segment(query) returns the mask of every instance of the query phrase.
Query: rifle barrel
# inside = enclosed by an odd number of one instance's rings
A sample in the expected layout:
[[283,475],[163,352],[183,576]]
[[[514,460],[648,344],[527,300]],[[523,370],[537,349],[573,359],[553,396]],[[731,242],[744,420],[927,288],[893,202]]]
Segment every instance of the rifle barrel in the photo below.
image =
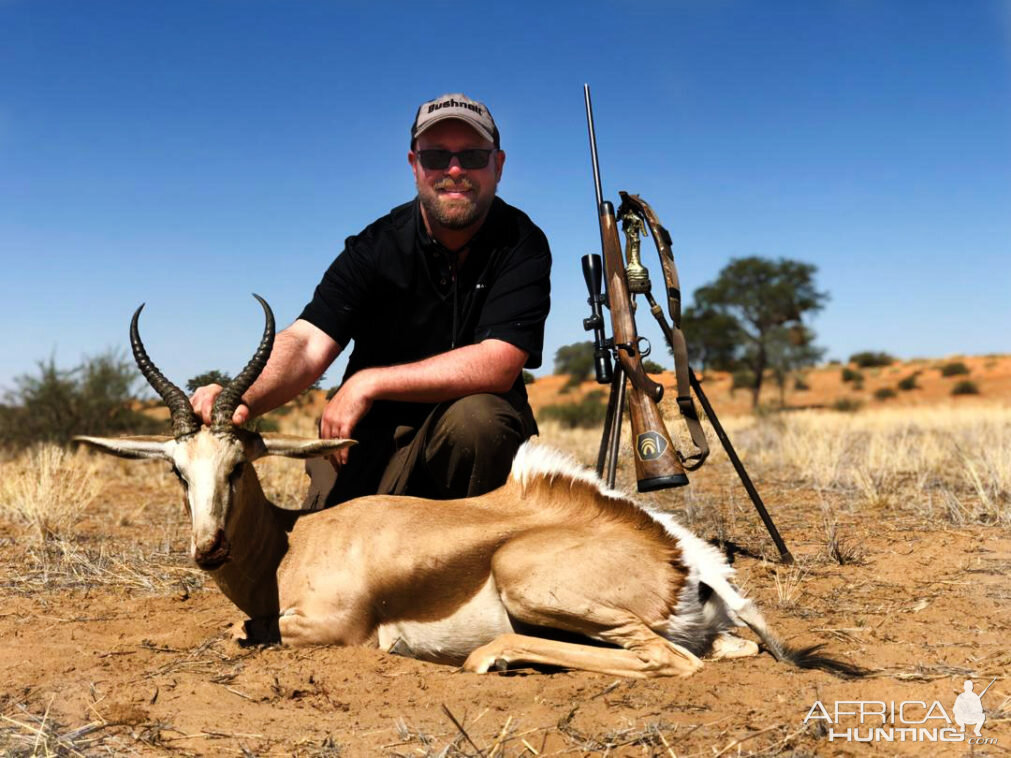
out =
[[599,216],[600,208],[603,201],[602,190],[599,167],[591,100],[589,85],[584,82],[584,96],[590,145],[594,181],[596,197],[596,211]]

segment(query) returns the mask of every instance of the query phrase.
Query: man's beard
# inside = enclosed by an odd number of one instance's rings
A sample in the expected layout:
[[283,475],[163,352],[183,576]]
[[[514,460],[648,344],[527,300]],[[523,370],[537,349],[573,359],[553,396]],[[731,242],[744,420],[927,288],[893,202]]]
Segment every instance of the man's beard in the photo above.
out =
[[[490,205],[490,203],[479,204],[476,199],[480,192],[480,186],[467,178],[457,182],[448,179],[437,183],[432,187],[419,187],[419,197],[430,222],[434,222],[447,229],[458,230],[469,227],[478,221]],[[474,197],[449,198],[441,194],[438,190],[452,188],[469,190]]]

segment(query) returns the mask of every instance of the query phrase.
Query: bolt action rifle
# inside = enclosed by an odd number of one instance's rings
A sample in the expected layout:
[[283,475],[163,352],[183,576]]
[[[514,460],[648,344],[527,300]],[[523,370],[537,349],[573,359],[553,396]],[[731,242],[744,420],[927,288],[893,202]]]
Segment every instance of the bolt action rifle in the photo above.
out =
[[[584,329],[594,333],[595,370],[598,383],[611,385],[596,473],[603,477],[606,463],[608,486],[614,485],[620,438],[621,413],[625,403],[626,384],[630,384],[628,403],[638,490],[644,492],[688,484],[686,472],[701,467],[710,450],[690,393],[694,391],[785,563],[794,562],[688,362],[686,342],[681,329],[681,294],[668,231],[661,225],[653,209],[639,196],[624,192],[617,216],[611,203],[603,200],[589,86],[583,85],[603,258],[603,273],[600,255],[590,254],[582,257],[582,268],[589,295],[592,316],[584,320]],[[672,443],[657,405],[663,397],[664,387],[651,379],[643,369],[642,358],[649,354],[648,342],[637,334],[634,297],[643,294],[673,354],[677,384],[677,404],[697,451],[686,457]],[[649,231],[661,260],[671,325],[667,323],[662,307],[653,298],[648,270],[641,263],[639,238]],[[605,304],[610,310],[613,338],[606,338],[602,308]],[[627,267],[623,257],[616,223],[620,218],[626,238]],[[602,278],[606,283],[606,294],[601,293]],[[612,353],[617,360],[613,372],[611,366]]]
[[[631,386],[628,396],[638,491],[643,492],[688,484],[688,479],[657,406],[665,389],[648,376],[642,365],[643,352],[633,313],[634,304],[630,295],[614,209],[611,202],[603,201],[588,85],[585,93],[600,233],[607,289],[606,302],[610,310],[614,337],[610,341],[603,339],[603,323],[600,311],[600,256],[590,255],[583,258],[584,277],[590,290],[590,304],[595,311],[583,326],[588,330],[593,329],[595,337],[595,360],[598,382],[612,381],[612,389],[605,424],[605,437],[598,460],[598,474],[602,473],[604,451],[617,445],[617,432],[625,392],[626,376]],[[601,373],[601,366],[610,364],[605,355],[609,347],[618,360],[612,376],[606,368]],[[614,467],[607,472],[612,486]],[[612,464],[617,455],[611,455]]]

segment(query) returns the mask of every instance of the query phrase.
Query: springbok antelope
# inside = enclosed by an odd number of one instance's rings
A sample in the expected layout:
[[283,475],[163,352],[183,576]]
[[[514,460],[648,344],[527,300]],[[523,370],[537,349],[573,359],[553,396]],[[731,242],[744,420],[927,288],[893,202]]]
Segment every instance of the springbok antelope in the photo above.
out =
[[757,608],[730,584],[733,571],[719,552],[662,514],[648,512],[620,493],[606,489],[597,478],[557,451],[529,442],[518,451],[505,486],[479,497],[439,502],[410,497],[369,496],[295,519],[266,500],[251,462],[266,454],[303,458],[325,455],[353,442],[264,436],[231,425],[232,410],[266,364],[274,338],[274,318],[267,303],[258,296],[267,320],[260,346],[246,367],[216,400],[211,427],[202,427],[183,392],[165,378],[148,357],[138,333],[139,307],[131,322],[131,346],[141,372],[171,410],[173,435],[164,437],[76,438],[105,452],[129,458],[168,459],[182,484],[192,521],[191,556],[249,618],[244,629],[256,640],[293,644],[369,645],[430,661],[463,665],[464,670],[482,673],[516,663],[555,666],[633,677],[689,675],[701,667],[700,657],[729,658],[756,655],[759,645],[731,634],[735,626],[748,626],[777,659],[846,676],[859,675],[860,668],[816,653],[817,647],[795,650],[783,645],[770,631]]

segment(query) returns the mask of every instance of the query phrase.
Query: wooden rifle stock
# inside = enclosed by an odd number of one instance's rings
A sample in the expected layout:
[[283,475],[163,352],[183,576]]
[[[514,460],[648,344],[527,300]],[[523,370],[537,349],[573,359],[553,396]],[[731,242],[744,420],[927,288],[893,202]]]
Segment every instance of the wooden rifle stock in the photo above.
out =
[[688,480],[668,433],[656,403],[663,397],[663,386],[653,381],[643,369],[639,342],[613,206],[604,200],[599,207],[599,219],[608,301],[612,321],[614,348],[621,368],[630,381],[628,400],[638,491],[645,492],[687,484]]

